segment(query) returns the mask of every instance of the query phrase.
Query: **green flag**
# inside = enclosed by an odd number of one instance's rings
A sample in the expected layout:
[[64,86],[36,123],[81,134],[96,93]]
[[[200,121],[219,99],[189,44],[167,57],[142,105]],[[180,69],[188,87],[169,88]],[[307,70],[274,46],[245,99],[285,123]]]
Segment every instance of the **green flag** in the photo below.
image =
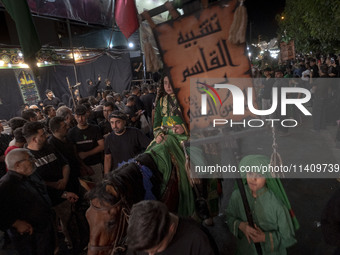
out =
[[15,21],[20,43],[24,56],[25,62],[29,64],[35,61],[35,54],[40,50],[41,46],[39,38],[34,25],[33,21],[28,4],[26,0],[1,0],[5,8],[12,18]]

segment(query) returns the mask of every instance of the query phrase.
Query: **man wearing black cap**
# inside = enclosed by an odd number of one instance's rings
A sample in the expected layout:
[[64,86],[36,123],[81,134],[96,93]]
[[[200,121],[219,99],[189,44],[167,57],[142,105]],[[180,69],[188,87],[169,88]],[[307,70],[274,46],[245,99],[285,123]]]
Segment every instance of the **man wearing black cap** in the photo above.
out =
[[48,88],[45,92],[47,98],[43,101],[43,106],[46,107],[47,105],[51,105],[54,106],[55,109],[57,109],[60,102],[60,99],[56,97],[54,97],[54,93],[49,89]]
[[113,169],[117,168],[118,164],[124,161],[127,161],[145,150],[151,141],[148,137],[143,134],[139,129],[131,127],[126,127],[127,115],[120,111],[115,111],[109,116],[109,120],[113,131],[109,134],[105,140],[105,145],[104,174],[109,173]]
[[100,129],[97,125],[88,124],[86,115],[87,109],[84,105],[77,105],[75,112],[75,118],[78,124],[68,131],[68,139],[73,142],[76,146],[77,152],[79,156],[84,162],[86,165],[91,167],[95,173],[95,174],[91,176],[93,182],[100,182],[102,179],[103,170],[102,157],[102,152],[104,149],[104,140]]

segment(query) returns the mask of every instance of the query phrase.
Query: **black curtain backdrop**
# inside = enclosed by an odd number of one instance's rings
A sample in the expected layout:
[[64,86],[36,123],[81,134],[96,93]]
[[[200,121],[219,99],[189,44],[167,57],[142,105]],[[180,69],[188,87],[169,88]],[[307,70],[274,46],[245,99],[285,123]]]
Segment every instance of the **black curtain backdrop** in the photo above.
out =
[[[90,79],[96,82],[99,74],[102,80],[99,89],[105,89],[105,80],[106,78],[110,80],[113,91],[120,93],[124,90],[129,88],[132,77],[129,54],[123,54],[120,59],[113,59],[112,57],[105,55],[99,58],[95,61],[89,64],[79,65],[76,66],[78,81],[82,84],[78,87],[83,98],[84,97],[88,96],[86,79]],[[51,66],[39,68],[41,80],[36,82],[40,96],[43,101],[46,97],[45,92],[46,89],[51,89],[57,97],[61,100],[65,94],[70,95],[66,79],[67,76],[72,86],[76,83],[75,75],[73,66]],[[9,119],[15,116],[18,116],[20,107],[24,104],[18,84],[15,75],[14,70],[2,69],[0,71],[0,99],[2,103],[0,106],[0,119]]]

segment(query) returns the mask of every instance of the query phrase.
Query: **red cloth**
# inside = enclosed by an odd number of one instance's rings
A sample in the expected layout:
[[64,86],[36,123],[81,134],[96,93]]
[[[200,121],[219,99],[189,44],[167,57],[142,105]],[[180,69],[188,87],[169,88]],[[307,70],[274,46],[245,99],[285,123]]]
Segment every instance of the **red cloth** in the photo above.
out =
[[116,0],[115,3],[115,7],[114,12],[116,23],[120,29],[121,31],[127,39],[138,29],[139,25],[138,19],[137,16],[137,10],[135,4],[135,0]]
[[19,147],[18,147],[14,145],[12,146],[7,147],[7,148],[4,154],[5,156],[12,150],[17,148],[21,148]]
[[[12,150],[17,148],[21,148],[19,147],[18,147],[14,145],[12,146],[7,147],[7,148],[4,154],[5,156]],[[8,170],[6,165],[6,167],[6,173]]]

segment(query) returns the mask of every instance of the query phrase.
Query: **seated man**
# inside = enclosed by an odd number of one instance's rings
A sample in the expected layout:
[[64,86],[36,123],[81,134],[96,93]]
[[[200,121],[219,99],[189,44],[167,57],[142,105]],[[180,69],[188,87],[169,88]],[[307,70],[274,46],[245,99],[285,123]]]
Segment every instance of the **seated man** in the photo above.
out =
[[208,237],[193,220],[187,219],[183,219],[169,212],[166,206],[162,203],[157,201],[145,200],[134,205],[132,208],[127,231],[128,254],[141,255],[145,254],[152,255],[157,254],[168,255],[196,255],[200,254],[205,255],[213,255],[214,252]]

